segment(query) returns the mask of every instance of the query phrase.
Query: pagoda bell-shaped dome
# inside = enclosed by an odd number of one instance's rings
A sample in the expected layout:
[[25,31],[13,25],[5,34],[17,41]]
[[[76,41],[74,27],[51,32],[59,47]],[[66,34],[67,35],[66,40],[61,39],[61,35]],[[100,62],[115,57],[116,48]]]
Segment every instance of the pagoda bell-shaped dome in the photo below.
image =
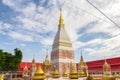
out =
[[74,66],[73,66],[70,72],[69,78],[72,79],[78,79],[78,73],[75,68]]
[[52,75],[53,78],[59,78],[60,76],[60,74],[59,74],[57,69],[55,69],[53,74]]
[[33,78],[33,80],[44,80],[45,79],[45,75],[43,71],[40,66],[39,66]]

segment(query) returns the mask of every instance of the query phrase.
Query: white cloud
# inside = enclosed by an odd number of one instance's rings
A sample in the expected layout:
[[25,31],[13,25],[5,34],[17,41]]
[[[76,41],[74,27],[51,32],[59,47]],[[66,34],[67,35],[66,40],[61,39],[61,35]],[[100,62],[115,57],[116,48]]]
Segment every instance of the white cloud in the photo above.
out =
[[19,45],[23,47],[27,46],[27,45],[22,43],[22,44]]
[[41,40],[42,44],[47,45],[52,45],[53,41],[53,39],[49,38],[44,38]]
[[2,22],[1,20],[0,22],[0,30],[4,29],[8,29],[12,28],[11,24]]
[[2,0],[2,4],[3,3],[11,8],[12,8],[16,11],[19,11],[23,6],[20,4],[25,0],[16,0],[18,1],[12,0]]
[[[115,56],[119,56],[120,54],[120,36],[117,36],[109,39],[97,41],[96,42],[92,41],[90,41],[94,43],[90,44],[86,44],[86,42],[84,46],[95,45],[101,45],[99,44],[103,45],[99,48],[95,48],[97,47],[93,48],[86,48],[85,51],[87,51],[89,54],[89,56],[94,56],[102,58],[105,56],[113,56],[111,57]],[[89,41],[89,43],[90,43],[90,42]],[[84,43],[83,42],[83,44],[84,44]]]
[[[88,54],[93,56],[93,55],[97,54],[101,56],[103,55],[98,53],[101,53],[111,53],[109,54],[104,54],[106,55],[110,55],[119,54],[120,34],[120,29],[119,29],[112,23],[96,10],[89,4],[88,4],[86,0],[57,0],[59,1],[53,0],[48,0],[48,2],[43,7],[43,2],[44,4],[45,0],[40,1],[41,3],[40,5],[36,6],[36,4],[32,2],[28,2],[27,4],[22,4],[26,1],[24,0],[16,0],[18,1],[10,0],[3,0],[3,2],[6,6],[7,5],[19,13],[14,20],[15,20],[20,23],[15,25],[17,30],[16,32],[12,31],[10,31],[8,35],[15,39],[26,41],[32,41],[36,42],[40,41],[42,44],[47,45],[51,45],[52,42],[55,34],[52,33],[56,33],[58,27],[59,17],[59,8],[62,7],[63,14],[65,25],[65,27],[70,37],[73,44],[74,49],[76,50],[80,48],[87,47],[86,51],[88,51]],[[118,24],[120,25],[120,1],[118,0],[110,0],[112,1],[106,0],[107,1],[99,0],[88,0],[94,4],[101,10]],[[100,32],[105,33],[105,34],[110,36],[111,38],[106,39],[102,38],[97,38],[90,40],[86,42],[79,41],[79,39],[83,34],[87,35],[91,33],[97,33]],[[92,24],[90,28],[83,31],[83,32],[84,33],[78,34],[79,30],[88,26],[90,26],[89,23],[91,23],[92,22],[96,22],[98,23]],[[11,26],[7,24],[6,23],[6,28],[10,28]],[[97,47],[94,47],[99,45],[103,45],[96,48]],[[50,33],[49,36],[47,36],[48,34],[46,33]],[[1,30],[1,26],[0,28]],[[21,28],[21,32],[20,30]]]
[[30,18],[33,18],[36,13],[36,5],[33,3],[29,3],[27,6],[27,7],[21,9],[23,10],[19,11],[23,14],[23,16]]
[[33,40],[32,36],[25,35],[17,32],[12,31],[8,33],[8,35],[15,39],[26,41],[33,41]]
[[18,18],[21,22],[23,24],[23,28],[28,30],[32,30],[37,29],[36,26],[37,28],[36,23],[36,22],[28,18],[25,18],[22,17]]

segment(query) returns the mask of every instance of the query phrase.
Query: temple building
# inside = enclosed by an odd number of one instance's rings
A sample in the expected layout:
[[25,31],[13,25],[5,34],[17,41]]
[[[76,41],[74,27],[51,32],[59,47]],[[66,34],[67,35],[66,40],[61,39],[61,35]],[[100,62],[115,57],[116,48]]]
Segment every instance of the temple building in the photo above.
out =
[[61,74],[66,70],[68,74],[70,71],[70,63],[74,63],[73,64],[75,67],[74,56],[74,52],[71,41],[65,29],[65,27],[64,20],[62,15],[62,11],[60,9],[60,17],[59,21],[58,30],[56,35],[54,39],[53,46],[52,44],[51,58],[52,68],[53,70],[55,66]]
[[22,76],[24,80],[28,80],[30,76],[29,77],[29,72],[27,66],[25,66],[24,69]]
[[[24,80],[28,80],[28,77],[31,80],[44,80],[50,78],[52,78],[52,80],[56,80],[56,78],[60,78],[60,80],[67,80],[71,79],[75,80],[79,79],[81,80],[85,80],[88,75],[90,74],[95,75],[94,78],[94,80],[102,79],[102,77],[107,77],[107,78],[112,76],[117,73],[118,74],[120,74],[120,57],[111,58],[103,60],[98,60],[86,62],[84,60],[82,54],[81,54],[80,58],[80,62],[79,63],[75,63],[74,55],[74,51],[72,45],[72,43],[65,29],[64,19],[63,18],[62,14],[62,10],[60,10],[60,15],[58,29],[57,33],[56,33],[52,47],[52,50],[50,56],[51,60],[49,60],[48,53],[47,51],[45,59],[43,62],[44,63],[36,63],[34,57],[32,61],[33,62],[21,62],[19,66],[19,71],[18,71]],[[3,79],[3,77],[1,74],[0,79]],[[99,75],[100,73],[100,76],[98,76]],[[106,79],[109,80],[111,79]],[[120,80],[120,78],[118,79]],[[16,76],[16,73],[15,74]],[[97,76],[96,75],[97,73]]]
[[[44,62],[42,63],[36,63],[34,58],[33,57],[32,63],[28,62],[24,62],[20,63],[20,67],[19,71],[23,71],[23,78],[26,79],[28,75],[27,75],[29,71],[30,80],[31,79],[36,80],[41,77],[38,77],[43,75],[46,76],[41,78],[49,77],[54,78],[59,78],[61,76],[66,77],[72,79],[76,79],[81,78],[81,80],[84,76],[84,78],[88,76],[88,74],[97,75],[95,74],[99,75],[100,73],[100,76],[94,76],[94,80],[96,77],[96,79],[101,78],[101,74],[102,75],[105,77],[111,77],[111,75],[118,74],[120,73],[120,66],[119,61],[120,63],[120,57],[113,58],[102,60],[98,60],[86,62],[84,60],[82,55],[82,53],[80,57],[80,61],[79,63],[75,63],[74,58],[74,52],[71,41],[65,29],[64,19],[63,18],[62,14],[62,10],[60,10],[60,15],[58,29],[57,33],[56,33],[52,47],[52,50],[50,55],[51,61],[49,60],[48,56],[48,52],[46,53],[46,57]],[[38,68],[36,67],[41,66],[38,70],[37,69]],[[26,66],[27,66],[27,68],[23,68]],[[38,71],[36,73],[36,69]]]
[[107,62],[105,58],[105,62],[103,66],[103,75],[106,76],[111,76],[111,68],[109,64]]
[[47,51],[46,56],[44,63],[43,61],[42,68],[46,76],[48,76],[48,77],[52,75],[50,75],[52,70],[52,65],[48,58],[48,53]]
[[[88,70],[89,74],[103,74],[103,65],[105,64],[105,60],[103,59],[99,60],[90,61],[86,62],[87,66],[88,66]],[[120,60],[120,57],[113,57],[115,58],[110,58],[106,59],[108,65],[109,64],[111,68],[111,73],[112,75],[119,74],[120,74],[120,62],[119,64]]]
[[88,67],[86,63],[87,62],[84,62],[82,54],[81,55],[80,62],[78,64],[78,71],[80,76],[84,77],[88,75]]
[[37,67],[36,66],[35,59],[33,57],[32,63],[30,69],[30,77],[32,78],[34,75],[36,71]]
[[[66,76],[66,73],[69,74],[71,69],[71,65],[75,67],[78,72],[79,76],[87,76],[89,74],[105,74],[105,71],[108,70],[105,66],[109,64],[110,68],[108,72],[113,75],[117,73],[119,74],[120,72],[120,57],[111,58],[104,60],[105,59],[101,60],[98,60],[85,62],[83,59],[83,57],[81,54],[80,61],[79,63],[75,63],[74,58],[74,52],[71,41],[65,29],[64,19],[63,18],[62,14],[62,10],[60,10],[60,15],[58,29],[57,33],[56,33],[52,47],[52,50],[50,56],[51,60],[49,62],[48,56],[48,52],[46,55],[45,61],[42,63],[35,63],[35,59],[32,60],[32,64],[31,62],[21,62],[19,66],[20,67],[19,70],[20,72],[23,71],[25,66],[27,66],[30,73],[31,78],[34,74],[36,70],[36,68],[39,64],[41,66],[42,64],[42,68],[45,73],[46,76],[46,73],[53,72],[55,68],[56,69],[57,69],[60,74],[64,74],[64,72]],[[104,68],[103,66],[104,64]]]
[[75,63],[74,58],[74,52],[71,41],[65,29],[64,19],[63,18],[62,14],[62,10],[60,10],[60,15],[58,29],[57,33],[56,33],[52,47],[52,50],[50,56],[51,60],[48,59],[48,52],[46,55],[45,61],[42,63],[36,63],[34,58],[32,61],[32,63],[30,62],[21,62],[19,66],[19,72],[22,72],[23,71],[25,66],[27,66],[30,71],[30,76],[33,76],[36,70],[36,67],[41,66],[42,66],[42,68],[45,73],[45,74],[52,71],[53,73],[54,69],[57,69],[60,74],[64,74],[65,73],[69,74],[71,69],[71,65],[75,67],[76,68],[77,68],[78,73],[80,76],[84,76],[85,74],[85,76],[89,74],[104,74],[103,71],[103,65],[107,64],[105,63],[109,64],[111,68],[111,74],[113,75],[117,73],[119,74],[120,72],[120,57],[118,57],[106,59],[107,62],[105,62],[105,60],[104,59],[100,60],[90,61],[86,62],[83,60],[83,56],[81,54],[80,61],[79,63]]

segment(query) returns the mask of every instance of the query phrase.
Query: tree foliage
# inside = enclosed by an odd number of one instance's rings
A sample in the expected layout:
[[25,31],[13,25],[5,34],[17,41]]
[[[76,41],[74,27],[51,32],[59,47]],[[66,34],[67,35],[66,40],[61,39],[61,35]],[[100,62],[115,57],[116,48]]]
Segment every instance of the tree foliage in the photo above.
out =
[[3,52],[3,50],[0,50],[0,71],[14,71],[18,70],[19,66],[20,61],[21,63],[22,57],[22,51],[17,48],[15,49],[14,50],[14,55],[10,54],[12,53],[7,52]]

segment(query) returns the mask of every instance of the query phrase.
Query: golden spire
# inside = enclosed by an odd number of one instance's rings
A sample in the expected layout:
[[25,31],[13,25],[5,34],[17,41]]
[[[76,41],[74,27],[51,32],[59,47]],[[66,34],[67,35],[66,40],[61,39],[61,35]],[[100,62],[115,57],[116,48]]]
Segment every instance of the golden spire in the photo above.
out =
[[60,26],[64,26],[64,22],[62,14],[62,9],[60,9],[60,15],[59,24]]
[[34,57],[33,58],[31,66],[31,71],[34,72],[36,71],[36,65]]
[[55,78],[59,78],[60,76],[57,69],[55,69],[53,74],[52,77]]
[[45,60],[48,60],[48,51],[47,49],[46,56]]
[[36,73],[43,74],[44,74],[44,73],[40,66],[39,66],[37,71],[36,72]]
[[[51,66],[51,64],[48,58],[48,49],[46,52],[46,57],[44,63],[43,61],[43,65],[47,67],[47,66]],[[44,68],[44,67],[43,66],[43,68]]]
[[32,80],[44,80],[45,79],[45,75],[43,71],[40,66],[39,66]]
[[33,54],[32,64],[36,63],[35,62],[35,59]]
[[32,67],[36,67],[35,60],[33,57],[32,63]]
[[79,65],[84,66],[88,65],[84,62],[83,58],[82,53],[82,52],[81,53]]
[[32,64],[33,63],[35,63],[35,54],[33,54]]
[[29,77],[28,72],[28,67],[26,66],[25,65],[24,70],[22,75],[24,80],[28,80]]
[[68,75],[67,76],[67,71],[65,70],[63,74],[63,77],[67,77]]
[[81,69],[79,75],[79,77],[85,77],[86,76],[83,70],[84,69]]
[[105,69],[110,68],[110,65],[107,63],[106,58],[103,66],[103,68],[107,68]]
[[56,69],[55,68],[54,74],[58,74],[58,70]]
[[82,52],[81,53],[81,57],[80,61],[84,62],[83,61],[83,59]]
[[111,74],[111,68],[109,64],[107,63],[106,58],[103,66],[104,75],[106,76],[110,76]]
[[73,65],[72,68],[70,71],[70,73],[69,78],[72,79],[78,79],[78,73]]
[[105,63],[103,64],[108,65],[107,61],[106,60],[105,58]]
[[26,65],[24,68],[24,71],[28,71],[28,67]]

